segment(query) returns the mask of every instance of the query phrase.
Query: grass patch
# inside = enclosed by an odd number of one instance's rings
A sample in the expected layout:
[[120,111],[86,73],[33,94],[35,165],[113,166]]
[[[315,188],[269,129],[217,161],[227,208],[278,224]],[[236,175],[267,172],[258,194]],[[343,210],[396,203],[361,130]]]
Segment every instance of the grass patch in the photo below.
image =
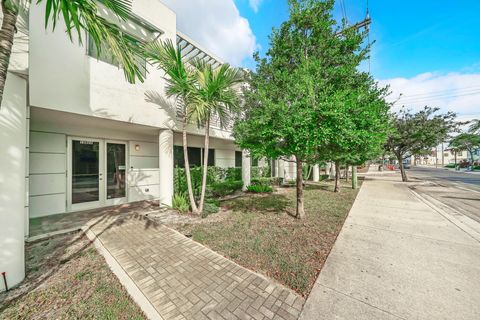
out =
[[241,265],[265,274],[281,282],[304,296],[308,295],[321,268],[338,234],[358,192],[349,188],[350,184],[345,183],[339,194],[333,193],[333,184],[328,181],[305,187],[305,201],[306,219],[298,220],[288,215],[295,212],[295,189],[281,189],[276,193],[265,195],[252,195],[227,201],[222,204],[223,209],[227,211],[222,219],[218,219],[213,223],[206,221],[201,223],[185,224],[176,227],[179,231],[193,235],[193,239],[232,259]]
[[129,295],[110,270],[105,261],[92,246],[87,238],[78,233],[59,236],[42,241],[26,244],[26,279],[20,286],[6,293],[0,294],[0,319],[6,319],[145,319],[143,312],[131,299]]

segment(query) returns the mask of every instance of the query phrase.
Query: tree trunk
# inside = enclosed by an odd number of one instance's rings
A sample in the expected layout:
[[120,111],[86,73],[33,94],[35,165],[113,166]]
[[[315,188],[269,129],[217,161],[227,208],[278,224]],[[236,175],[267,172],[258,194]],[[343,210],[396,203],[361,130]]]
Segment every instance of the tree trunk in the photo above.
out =
[[182,134],[183,138],[183,142],[184,160],[186,177],[187,181],[188,193],[190,201],[190,205],[194,214],[198,214],[198,210],[196,205],[195,200],[193,193],[190,171],[190,169],[188,155],[187,134],[186,128],[187,126],[187,119],[186,110],[184,110],[185,113],[183,121],[183,129]]
[[340,164],[339,162],[335,162],[335,186],[334,191],[335,193],[339,193],[340,191]]
[[358,182],[357,171],[357,167],[358,166],[354,165],[352,167],[352,189],[357,189],[358,187]]
[[297,199],[296,214],[296,218],[300,219],[304,219],[305,217],[304,204],[303,181],[303,173],[302,160],[298,157],[296,156],[297,175],[296,180],[296,195]]
[[408,182],[408,180],[403,164],[403,160],[401,155],[400,154],[396,154],[398,162],[399,162],[399,166],[403,182]]
[[11,55],[18,14],[18,10],[12,10],[8,8],[5,0],[1,0],[1,6],[3,15],[3,19],[1,28],[0,33],[0,106],[3,99],[3,94],[7,76],[7,73]]
[[474,160],[473,149],[471,149],[466,152],[468,153],[469,151],[471,158],[471,170],[473,171],[474,164]]
[[209,151],[208,153],[209,147],[209,135],[210,117],[207,117],[205,131],[204,153],[203,173],[202,182],[200,201],[198,211],[199,209],[199,213],[203,213],[204,202],[206,187],[208,172],[208,159]]
[[349,179],[349,165],[346,165],[345,172],[345,177],[347,183]]

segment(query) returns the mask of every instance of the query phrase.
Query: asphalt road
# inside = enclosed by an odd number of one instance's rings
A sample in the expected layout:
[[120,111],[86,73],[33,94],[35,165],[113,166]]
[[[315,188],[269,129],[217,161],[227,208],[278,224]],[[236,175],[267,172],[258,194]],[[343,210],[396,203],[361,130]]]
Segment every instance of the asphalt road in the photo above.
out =
[[412,187],[416,192],[432,197],[440,202],[453,211],[465,215],[474,220],[480,223],[480,175],[453,171],[449,170],[426,167],[413,167],[407,171],[408,178],[413,182]]
[[460,172],[449,170],[443,168],[425,167],[420,167],[412,166],[410,170],[406,170],[408,175],[414,177],[426,179],[433,181],[437,181],[443,183],[459,183],[468,188],[472,188],[480,191],[480,174],[475,174]]

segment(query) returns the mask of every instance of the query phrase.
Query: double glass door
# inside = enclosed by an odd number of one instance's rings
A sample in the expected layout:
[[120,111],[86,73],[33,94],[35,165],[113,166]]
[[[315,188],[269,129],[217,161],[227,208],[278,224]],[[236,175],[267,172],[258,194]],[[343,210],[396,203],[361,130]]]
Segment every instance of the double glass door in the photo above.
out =
[[71,137],[68,141],[69,158],[68,161],[68,198],[67,203],[69,211],[74,211],[109,205],[119,204],[126,202],[126,169],[127,165],[126,160],[127,143],[86,138],[75,138]]

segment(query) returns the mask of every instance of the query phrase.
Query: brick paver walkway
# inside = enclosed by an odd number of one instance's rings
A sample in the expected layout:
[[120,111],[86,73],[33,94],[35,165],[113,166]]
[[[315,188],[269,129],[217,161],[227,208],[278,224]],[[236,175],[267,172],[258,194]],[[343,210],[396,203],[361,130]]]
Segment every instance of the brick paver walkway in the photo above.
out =
[[304,299],[285,287],[240,266],[177,232],[140,215],[109,215],[96,222],[91,228],[103,245],[118,262],[150,302],[164,319],[282,319],[286,320],[297,319],[304,303]]

